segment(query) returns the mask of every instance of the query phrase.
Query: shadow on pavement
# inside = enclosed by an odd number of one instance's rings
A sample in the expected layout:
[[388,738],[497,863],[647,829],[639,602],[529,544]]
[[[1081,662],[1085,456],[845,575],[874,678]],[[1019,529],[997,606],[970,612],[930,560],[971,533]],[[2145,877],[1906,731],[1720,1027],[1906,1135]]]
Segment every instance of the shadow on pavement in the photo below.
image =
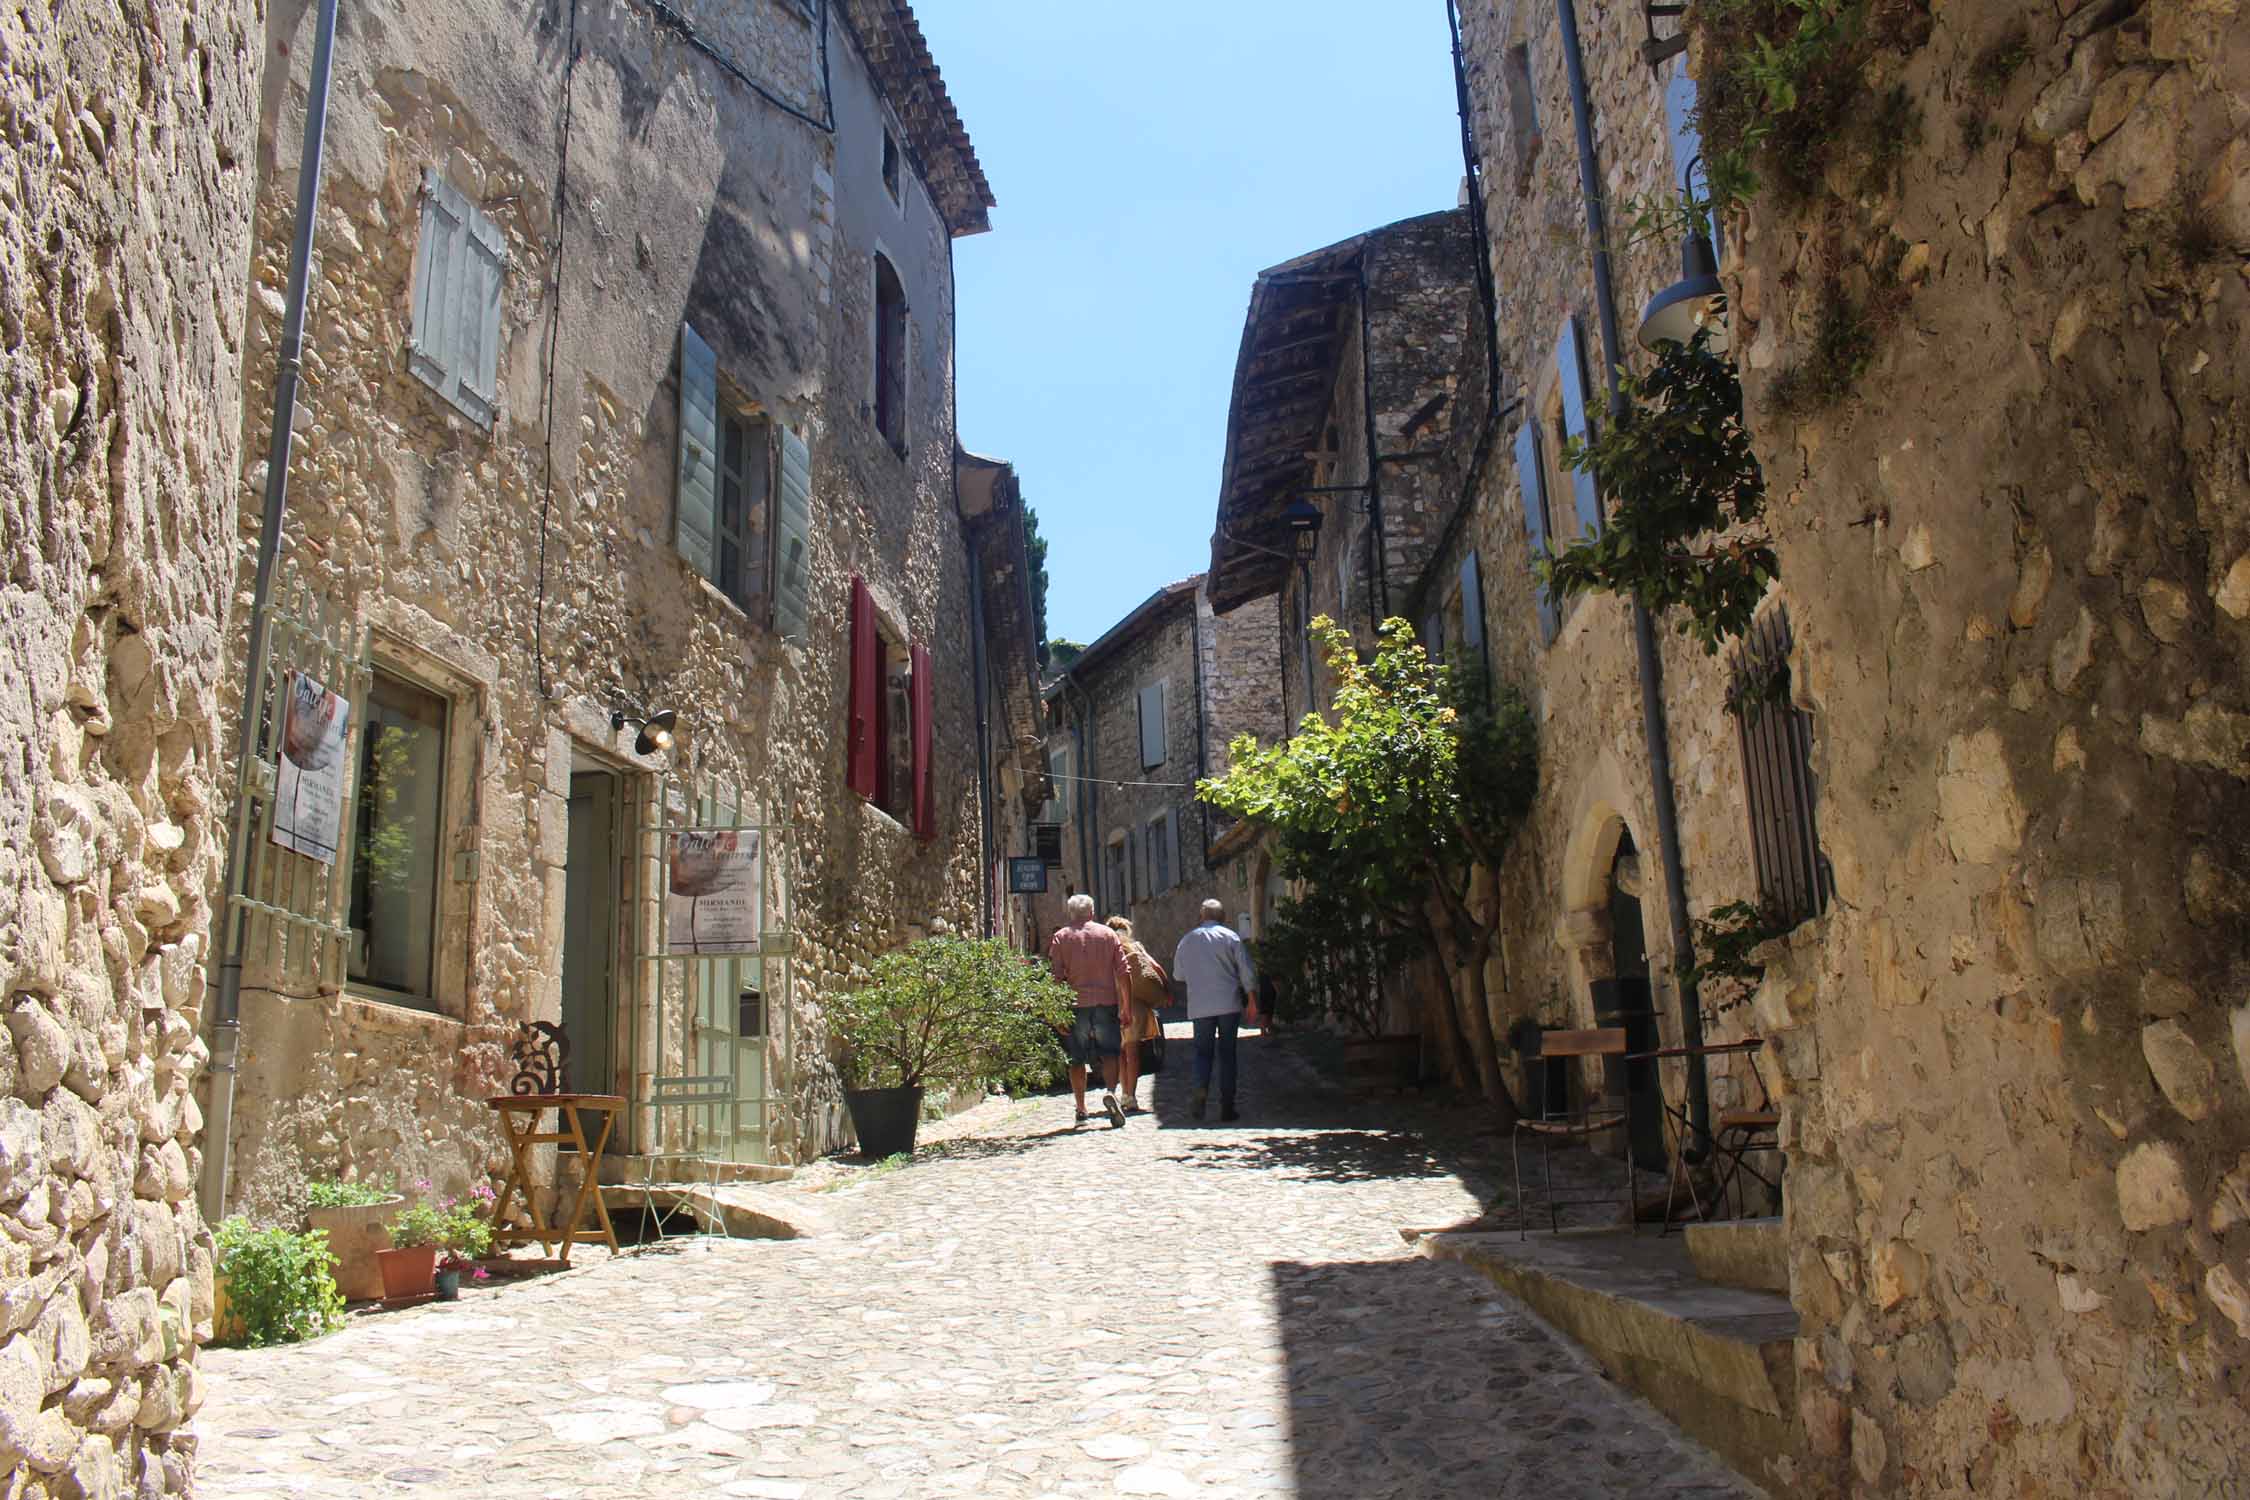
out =
[[1450,1177],[1455,1171],[1417,1135],[1393,1131],[1343,1129],[1303,1134],[1273,1134],[1188,1143],[1175,1159],[1192,1168],[1272,1170],[1289,1175],[1339,1182]]
[[[1377,1496],[1595,1497],[1599,1496],[1740,1497],[1744,1492],[1689,1457],[1673,1432],[1637,1403],[1619,1400],[1604,1379],[1496,1290],[1437,1262],[1416,1258],[1370,1262],[1275,1262],[1269,1269],[1283,1346],[1287,1407],[1284,1413],[1297,1500],[1364,1500]],[[1677,1473],[1683,1463],[1702,1474]]]

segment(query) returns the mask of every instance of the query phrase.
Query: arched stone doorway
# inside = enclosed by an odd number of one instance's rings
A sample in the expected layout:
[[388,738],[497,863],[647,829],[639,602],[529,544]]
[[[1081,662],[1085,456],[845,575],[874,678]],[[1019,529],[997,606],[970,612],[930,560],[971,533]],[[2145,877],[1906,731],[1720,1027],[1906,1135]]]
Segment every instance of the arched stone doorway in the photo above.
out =
[[[1643,901],[1654,883],[1647,878],[1639,845],[1622,813],[1612,804],[1596,803],[1581,822],[1565,857],[1565,887],[1568,904],[1563,933],[1583,985],[1573,1010],[1594,1026],[1623,1026],[1632,1053],[1652,1052],[1662,1044],[1649,963]],[[1660,1078],[1654,1062],[1610,1063],[1609,1088],[1627,1090],[1632,1100],[1634,1156],[1641,1167],[1662,1170],[1666,1163]]]

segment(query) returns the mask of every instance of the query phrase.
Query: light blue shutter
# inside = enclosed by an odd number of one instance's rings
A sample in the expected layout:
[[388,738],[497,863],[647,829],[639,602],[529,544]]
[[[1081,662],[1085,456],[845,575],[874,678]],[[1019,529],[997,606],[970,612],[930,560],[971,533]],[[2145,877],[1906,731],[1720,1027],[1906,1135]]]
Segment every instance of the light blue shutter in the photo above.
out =
[[[1589,439],[1586,372],[1578,317],[1574,314],[1566,320],[1556,353],[1565,428],[1569,436],[1582,444]],[[1575,505],[1582,535],[1590,537],[1601,531],[1603,515],[1594,475],[1587,470],[1572,470]]]
[[1184,882],[1186,876],[1181,857],[1181,843],[1179,810],[1175,808],[1167,812],[1168,835],[1170,843],[1172,884],[1176,885]]
[[497,226],[474,207],[464,204],[463,268],[460,324],[461,338],[456,350],[457,404],[482,425],[491,426],[497,415],[497,345],[506,253],[504,240]]
[[1142,766],[1144,770],[1161,766],[1166,757],[1165,712],[1165,683],[1160,681],[1142,687],[1139,691],[1139,723]]
[[706,577],[713,577],[716,494],[717,395],[715,354],[691,327],[683,322],[680,328],[678,358],[679,388],[679,420],[675,545],[689,564]]
[[1462,614],[1462,644],[1464,661],[1482,671],[1490,670],[1486,645],[1484,610],[1479,563],[1477,553],[1472,550],[1464,554],[1459,571]]
[[805,640],[808,634],[810,577],[810,461],[808,444],[789,428],[777,425],[780,453],[780,480],[776,511],[773,607],[774,632],[786,639]]
[[[1519,428],[1514,448],[1530,554],[1535,560],[1547,554],[1548,544],[1543,478],[1536,423],[1527,418]],[[1535,602],[1543,644],[1551,644],[1559,631],[1559,611],[1546,586],[1534,577],[1533,583]]]
[[434,169],[424,170],[420,235],[417,250],[415,317],[409,348],[409,370],[450,399],[459,323],[455,313],[463,252],[465,203]]
[[1442,664],[1445,659],[1445,642],[1443,634],[1443,612],[1441,606],[1432,609],[1423,622],[1421,629],[1421,639],[1426,655],[1431,662]]

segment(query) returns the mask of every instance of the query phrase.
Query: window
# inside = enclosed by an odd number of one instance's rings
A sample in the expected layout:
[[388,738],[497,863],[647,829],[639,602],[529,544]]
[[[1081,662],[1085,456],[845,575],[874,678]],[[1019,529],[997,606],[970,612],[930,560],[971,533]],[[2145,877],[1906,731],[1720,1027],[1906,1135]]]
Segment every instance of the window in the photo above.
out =
[[900,151],[895,133],[887,125],[882,132],[881,173],[883,187],[895,205],[901,201],[901,168]]
[[1778,609],[1753,626],[1735,657],[1727,707],[1737,720],[1744,760],[1746,801],[1761,907],[1782,925],[1793,926],[1825,910],[1833,883],[1829,866],[1820,849],[1815,818],[1815,791],[1810,760],[1812,718],[1790,702],[1791,628],[1785,611]]
[[1176,849],[1176,817],[1174,811],[1168,810],[1147,821],[1144,835],[1147,854],[1147,882],[1149,895],[1159,895],[1171,889],[1175,883],[1174,872]]
[[1504,69],[1517,190],[1521,191],[1528,183],[1532,166],[1541,143],[1528,43],[1512,46],[1506,57]]
[[934,676],[928,651],[919,643],[902,644],[879,620],[872,594],[862,579],[854,577],[851,588],[849,709],[847,751],[847,783],[852,791],[911,827],[917,839],[935,836],[933,741]]
[[497,226],[431,168],[424,175],[408,363],[411,372],[479,426],[491,428],[497,416],[496,376],[501,292],[506,261],[505,242]]
[[[1549,539],[1547,483],[1537,421],[1527,419],[1520,424],[1513,447],[1529,555],[1534,561],[1550,552]],[[1560,611],[1545,584],[1533,578],[1533,596],[1543,644],[1551,644],[1559,633]]]
[[445,698],[378,669],[374,674],[361,734],[350,889],[350,925],[354,932],[348,971],[350,979],[407,1004],[433,1008],[435,935],[443,837],[444,766],[449,706]]
[[1055,822],[1034,823],[1032,830],[1035,854],[1046,866],[1059,867],[1063,862],[1063,825]]
[[1130,904],[1129,871],[1126,836],[1122,831],[1111,834],[1105,849],[1104,875],[1102,896],[1106,897],[1105,903],[1116,913]]
[[1048,750],[1046,760],[1052,794],[1042,805],[1035,822],[1060,824],[1068,820],[1072,805],[1072,787],[1073,747],[1066,745]]
[[[715,353],[691,325],[682,323],[678,343],[679,410],[674,543],[686,561],[753,619],[787,638],[805,637],[809,604],[810,450],[794,432],[755,411],[722,382]],[[779,504],[773,497],[778,473]]]
[[1572,495],[1575,477],[1566,460],[1566,443],[1571,435],[1565,421],[1561,383],[1557,381],[1547,392],[1541,411],[1541,454],[1548,467],[1544,479],[1543,495],[1548,499],[1547,522],[1551,546],[1559,552],[1576,538],[1573,507],[1553,504],[1554,497]]
[[[1590,440],[1588,368],[1584,355],[1584,342],[1576,314],[1564,319],[1555,355],[1560,409],[1557,431],[1560,439],[1573,439],[1582,444]],[[1563,520],[1558,511],[1568,510],[1575,535],[1591,537],[1602,529],[1603,512],[1594,474],[1588,470],[1566,470],[1551,496],[1572,496],[1571,507],[1551,506],[1550,520]],[[1557,463],[1561,463],[1562,443],[1558,440],[1555,450]]]
[[1168,680],[1160,680],[1140,687],[1138,698],[1139,735],[1142,769],[1147,770],[1160,767],[1166,759],[1167,749],[1165,714],[1167,708]]
[[875,420],[878,431],[898,455],[904,456],[907,445],[905,413],[908,390],[908,310],[902,284],[890,260],[879,253],[874,262],[875,342]]

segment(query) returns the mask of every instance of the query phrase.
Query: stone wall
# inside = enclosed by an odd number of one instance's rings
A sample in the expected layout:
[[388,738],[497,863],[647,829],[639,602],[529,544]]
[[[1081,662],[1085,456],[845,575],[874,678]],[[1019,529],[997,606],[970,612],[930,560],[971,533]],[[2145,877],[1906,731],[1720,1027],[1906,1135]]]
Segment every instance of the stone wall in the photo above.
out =
[[[1786,1041],[1789,1202],[1808,1469],[1799,1486],[1852,1493],[2210,1496],[2240,1484],[2250,1295],[2250,1010],[2244,1009],[2250,699],[2250,495],[2243,462],[2250,227],[2250,20],[2233,1],[2024,7],[1986,1],[1937,7],[1869,65],[1870,94],[1901,90],[1920,132],[1888,177],[1846,151],[1815,204],[1752,206],[1737,289],[1753,426],[1775,498],[1782,578],[1798,622],[1797,693],[1834,732],[1815,737],[1821,831],[1838,884],[1831,914],[1795,935],[1759,998],[1758,1023]],[[1875,327],[1871,361],[1832,408],[1783,411],[1777,377],[1804,359],[1831,299],[1890,286],[1899,308]]]
[[185,1494],[194,1445],[184,1426],[202,1399],[194,1352],[211,1319],[211,1239],[191,1200],[201,1116],[188,1090],[199,1063],[209,889],[223,853],[208,818],[221,777],[214,729],[229,555],[228,486],[236,466],[241,261],[248,243],[256,57],[248,5],[163,0],[128,11],[75,3],[0,16],[0,85],[7,92],[9,184],[0,194],[0,381],[0,536],[9,571],[0,593],[0,716],[10,747],[0,777],[0,1291],[0,1490],[21,1497]]
[[[952,500],[950,237],[907,150],[895,199],[881,177],[887,107],[846,27],[828,35],[834,134],[789,117],[639,9],[586,12],[571,39],[564,7],[514,27],[477,12],[359,12],[339,56],[290,523],[292,573],[375,633],[375,663],[443,694],[453,713],[439,909],[442,948],[430,1009],[403,1008],[375,995],[262,991],[247,996],[237,1198],[265,1213],[283,1212],[307,1173],[391,1176],[458,1192],[499,1160],[481,1097],[504,1083],[513,1026],[560,1014],[572,772],[611,771],[638,821],[684,818],[703,795],[775,824],[797,950],[782,1024],[763,1058],[785,1158],[838,1145],[844,1129],[817,1000],[906,936],[979,926],[981,863],[966,550]],[[679,328],[687,321],[714,350],[725,402],[799,432],[813,465],[809,627],[787,642],[696,573],[675,545]],[[489,216],[505,242],[496,424],[486,431],[407,370],[422,174],[431,167]],[[849,589],[864,577],[887,633],[933,652],[937,834],[928,844],[845,788]],[[652,1075],[689,1071],[679,964],[655,964],[657,862],[644,842],[626,864],[609,1076],[573,1084],[635,1094]],[[293,179],[282,144],[296,139],[310,16],[274,13],[267,98],[246,426],[262,423]],[[815,13],[788,0],[683,13],[734,65],[818,119],[824,108]],[[903,454],[873,429],[874,254],[897,268],[911,313]],[[676,749],[638,757],[612,711],[679,710]],[[242,488],[246,534],[263,471],[252,465]],[[638,1146],[657,1126],[638,1117],[619,1127]]]

